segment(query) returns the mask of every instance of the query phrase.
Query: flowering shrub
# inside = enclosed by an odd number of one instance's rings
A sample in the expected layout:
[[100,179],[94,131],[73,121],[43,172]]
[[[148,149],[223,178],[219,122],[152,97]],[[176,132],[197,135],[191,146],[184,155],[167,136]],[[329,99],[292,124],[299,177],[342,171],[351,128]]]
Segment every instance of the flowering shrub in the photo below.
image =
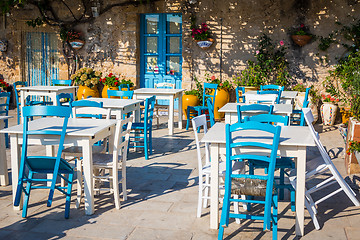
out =
[[209,28],[206,23],[202,23],[200,27],[200,29],[195,23],[196,18],[193,15],[191,18],[191,23],[192,37],[196,40],[202,41],[206,40],[211,37],[210,36],[211,34]]
[[0,86],[5,92],[9,86],[10,85],[3,80],[5,79],[0,79]]
[[197,96],[200,101],[201,102],[202,102],[203,92],[203,87],[202,83],[198,81],[196,77],[194,77],[194,80],[196,84],[196,88],[191,90],[185,91],[185,94],[188,95],[192,95]]
[[72,74],[70,78],[74,81],[75,85],[79,85],[86,86],[91,88],[95,86],[99,81],[100,77],[101,79],[102,73],[99,71],[95,71],[91,68],[85,68],[87,67],[77,70],[73,76]]
[[209,74],[206,74],[206,81],[210,83],[217,84],[218,84],[218,89],[221,89],[230,90],[232,87],[231,83],[227,80],[223,81],[223,82],[219,79],[214,76],[209,77]]
[[347,150],[346,151],[347,154],[349,155],[354,152],[360,152],[360,143],[359,141],[355,141],[351,140],[349,142],[349,146]]
[[130,80],[126,80],[124,77],[120,82],[120,84],[127,84],[130,86],[128,87],[133,87],[134,85],[134,83]]
[[309,31],[308,27],[306,27],[303,23],[302,25],[301,23],[299,27],[292,28],[291,31],[291,35],[305,35],[312,36],[312,35]]
[[340,101],[339,100],[338,98],[335,98],[330,95],[326,95],[322,94],[322,101],[324,102],[328,102],[336,104]]
[[106,77],[101,79],[100,77],[99,81],[101,82],[105,85],[109,87],[116,87],[120,85],[120,83],[119,78],[114,75],[112,74],[114,73],[109,73]]
[[61,29],[60,32],[60,38],[64,41],[70,41],[78,39],[82,39],[82,33],[71,29],[72,30]]
[[292,89],[293,91],[304,92],[306,91],[306,87],[303,85],[305,84],[299,83],[295,85]]

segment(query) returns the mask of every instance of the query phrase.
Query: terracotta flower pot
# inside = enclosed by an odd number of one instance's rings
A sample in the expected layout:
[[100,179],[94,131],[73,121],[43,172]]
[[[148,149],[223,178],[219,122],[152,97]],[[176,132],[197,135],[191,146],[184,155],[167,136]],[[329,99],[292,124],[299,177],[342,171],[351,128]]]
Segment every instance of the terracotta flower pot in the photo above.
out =
[[292,35],[291,37],[295,44],[296,44],[302,47],[303,46],[307,44],[312,38],[312,36],[306,35]]
[[[102,98],[108,98],[107,91],[108,90],[119,90],[118,87],[110,87],[106,85],[104,85],[102,92]],[[118,98],[120,97],[116,97],[112,96],[111,98]]]
[[187,118],[187,107],[190,106],[197,106],[199,104],[199,100],[197,96],[193,95],[183,95],[182,99],[182,103],[183,117],[184,115],[186,120]]
[[218,110],[224,106],[224,105],[230,101],[230,95],[228,91],[229,90],[223,89],[218,89],[216,93],[215,99],[214,110],[214,115],[215,119],[219,120],[223,118],[224,117],[224,113],[219,113]]
[[321,107],[321,115],[323,122],[324,125],[334,125],[336,117],[337,109],[338,108],[337,105],[334,104],[329,102],[325,102]]
[[90,96],[95,97],[99,97],[100,95],[97,86],[90,88],[86,86],[80,85],[78,89],[77,96],[78,100],[83,99],[85,99],[89,97]]

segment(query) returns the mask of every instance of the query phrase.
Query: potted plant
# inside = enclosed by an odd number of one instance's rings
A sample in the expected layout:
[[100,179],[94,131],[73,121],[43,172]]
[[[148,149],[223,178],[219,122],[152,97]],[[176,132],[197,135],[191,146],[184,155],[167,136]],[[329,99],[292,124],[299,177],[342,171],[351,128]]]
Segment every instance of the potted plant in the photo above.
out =
[[7,91],[9,86],[10,85],[3,80],[5,79],[0,79],[0,86],[2,89],[2,91]]
[[[109,73],[106,77],[98,79],[100,80],[98,81],[104,84],[104,86],[102,92],[102,97],[104,98],[108,98],[107,91],[108,90],[119,90],[119,87],[120,83],[119,78],[114,75],[113,73]],[[111,98],[115,98],[117,97],[113,97]]]
[[338,108],[337,103],[339,102],[339,98],[335,98],[330,95],[328,95],[322,94],[322,101],[323,103],[320,109],[321,113],[322,120],[324,125],[334,125]]
[[75,85],[79,86],[77,97],[78,99],[82,99],[86,98],[90,96],[95,97],[99,97],[99,92],[97,88],[97,84],[102,75],[103,74],[99,71],[95,71],[91,68],[86,68],[86,67],[78,70],[70,77],[74,82]]
[[124,78],[120,81],[120,85],[123,84],[127,84],[129,86],[130,90],[134,90],[134,84],[131,80],[127,80]]
[[312,35],[309,31],[308,26],[307,28],[304,24],[300,24],[300,26],[298,27],[293,28],[291,31],[291,37],[295,44],[296,44],[301,47],[305,45],[312,39]]
[[350,140],[348,146],[348,147],[346,151],[347,154],[350,155],[351,155],[353,152],[355,156],[359,164],[360,164],[360,142],[358,141]]
[[207,49],[212,45],[214,41],[211,37],[210,29],[209,28],[206,23],[202,23],[200,27],[197,26],[195,22],[196,19],[193,15],[191,18],[191,25],[192,35],[191,35],[197,43],[199,47],[203,49]]
[[218,110],[230,101],[230,96],[229,92],[232,88],[231,84],[228,80],[222,81],[214,76],[209,77],[209,74],[206,74],[206,81],[210,83],[217,84],[218,84],[218,87],[216,93],[214,105],[214,115],[215,119],[220,119],[224,117],[224,113],[219,113]]
[[203,87],[202,83],[199,82],[195,76],[194,79],[196,88],[189,90],[184,92],[184,94],[182,98],[182,103],[183,117],[184,115],[186,119],[187,117],[187,107],[190,106],[195,106],[199,105],[200,101],[202,101],[203,91]]
[[60,31],[60,38],[64,41],[68,42],[73,49],[78,50],[82,48],[85,42],[83,40],[82,33],[78,31],[72,29],[68,30],[63,28]]
[[237,86],[241,86],[245,87],[245,91],[257,90],[261,87],[259,86],[265,84],[265,74],[259,64],[257,64],[254,62],[250,60],[247,61],[248,64],[247,68],[241,71],[233,76],[233,81]]

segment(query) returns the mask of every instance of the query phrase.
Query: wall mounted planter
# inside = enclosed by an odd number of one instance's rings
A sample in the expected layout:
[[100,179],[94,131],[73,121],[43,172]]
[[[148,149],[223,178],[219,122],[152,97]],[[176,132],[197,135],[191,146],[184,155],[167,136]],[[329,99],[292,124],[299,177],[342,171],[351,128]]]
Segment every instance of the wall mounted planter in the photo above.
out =
[[312,38],[312,36],[308,35],[292,35],[291,37],[295,44],[296,44],[301,47],[307,44]]
[[196,40],[197,44],[200,48],[205,49],[203,50],[210,48],[211,45],[213,44],[214,40],[209,38],[210,39],[204,40],[206,41],[202,41]]
[[70,44],[73,49],[78,50],[82,48],[85,42],[82,40],[76,39],[68,42],[70,43]]
[[0,52],[6,52],[7,50],[8,44],[7,40],[0,40]]

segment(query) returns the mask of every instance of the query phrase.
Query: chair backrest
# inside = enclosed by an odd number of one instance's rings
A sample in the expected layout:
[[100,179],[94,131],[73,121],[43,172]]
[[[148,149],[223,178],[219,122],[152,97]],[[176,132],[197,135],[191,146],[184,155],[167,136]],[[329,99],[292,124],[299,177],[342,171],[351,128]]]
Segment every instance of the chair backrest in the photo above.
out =
[[131,90],[126,91],[118,90],[107,90],[108,98],[115,97],[120,97],[120,99],[125,99],[123,98],[132,99],[133,97],[133,95],[134,91],[129,91]]
[[[203,175],[202,174],[202,170],[203,166],[202,159],[201,147],[201,143],[199,139],[198,133],[198,129],[202,127],[203,127],[205,135],[207,132],[207,124],[206,115],[204,114],[193,118],[192,120],[192,124],[194,132],[195,137],[195,141],[197,149],[198,167],[199,172],[199,176]],[[210,162],[210,156],[209,147],[209,143],[204,143],[205,147],[205,165],[208,165]]]
[[130,85],[128,84],[120,84],[119,86],[119,90],[120,90],[124,91],[125,88],[125,91],[128,91],[130,90]]
[[156,98],[157,97],[153,96],[149,98],[146,98],[145,102],[144,117],[144,125],[145,129],[150,128],[152,127],[152,123],[153,119],[154,110],[156,99]]
[[[248,104],[250,105],[239,105],[237,106],[238,122],[243,122],[245,115],[249,115],[264,114],[264,113],[271,114],[273,113],[273,110],[274,106],[272,105],[253,104]],[[246,114],[243,113],[247,112],[246,113]]]
[[277,95],[276,101],[275,101],[278,105],[280,102],[282,92],[282,90],[276,91],[278,90],[260,90],[259,89],[258,94],[273,94]]
[[156,88],[160,88],[171,89],[175,89],[175,84],[168,82],[161,82],[159,83],[155,83],[154,86]]
[[[273,187],[275,166],[279,142],[280,137],[281,127],[263,123],[250,121],[244,123],[226,124],[225,130],[226,134],[226,164],[225,185],[228,186],[232,184],[232,178],[239,178],[252,180],[257,179],[266,181],[266,189],[264,215],[264,226],[270,226],[271,206],[273,191]],[[232,175],[232,169],[233,161],[245,162],[248,161],[258,161],[262,162],[268,166],[268,172],[263,175],[258,174],[252,176],[249,172],[233,176]],[[242,138],[249,130],[252,131],[256,130],[257,133],[254,138]],[[266,136],[267,142],[259,142],[258,136],[262,136],[260,135]],[[256,149],[249,151],[243,151],[242,148],[249,149]],[[258,153],[260,148],[263,154]],[[272,139],[269,138],[271,134]]]
[[264,123],[273,124],[271,125],[288,126],[289,124],[289,116],[276,115],[272,114],[260,114],[258,115],[251,116],[247,116],[244,118],[244,122],[249,121],[254,121]]
[[14,87],[15,99],[17,107],[19,110],[20,102],[19,98],[20,96],[19,92],[18,87],[27,87],[28,85],[28,83],[26,82],[20,81],[18,81],[13,84]]
[[126,162],[128,149],[129,141],[130,134],[133,120],[133,117],[130,117],[122,120],[118,120],[116,125],[114,141],[113,152],[113,164],[118,164],[119,162],[119,157],[121,157],[121,161]]
[[8,116],[9,106],[11,93],[9,92],[0,92],[0,115],[3,116]]
[[252,104],[255,103],[272,104],[275,104],[277,100],[278,96],[278,94],[246,94],[245,98],[245,102],[248,103]]
[[215,123],[214,110],[214,105],[213,105],[211,100],[209,97],[207,100],[208,113],[209,112],[210,124],[211,128]]
[[71,86],[72,80],[52,80],[51,83],[52,86],[62,85],[67,86]]
[[214,106],[215,104],[215,98],[218,85],[219,84],[204,83],[203,88],[203,99],[202,106],[206,106],[207,102],[206,102],[208,98],[210,98]]
[[245,91],[245,87],[243,87],[237,86],[235,90],[236,96],[236,102],[238,103],[245,102],[245,97],[244,95]]
[[269,85],[262,85],[260,86],[260,90],[279,90],[284,91],[284,86],[277,85],[273,85],[271,84]]
[[106,119],[110,119],[110,108],[103,108],[103,104],[102,102],[98,102],[87,100],[81,100],[77,101],[69,102],[72,109],[72,117],[75,118],[90,118],[101,119],[104,115]]
[[[61,93],[57,95],[56,94],[57,104],[58,106],[62,106],[66,103],[69,103],[69,107],[70,106],[70,102],[73,102],[74,100],[73,93]],[[63,99],[66,101],[61,101]]]

